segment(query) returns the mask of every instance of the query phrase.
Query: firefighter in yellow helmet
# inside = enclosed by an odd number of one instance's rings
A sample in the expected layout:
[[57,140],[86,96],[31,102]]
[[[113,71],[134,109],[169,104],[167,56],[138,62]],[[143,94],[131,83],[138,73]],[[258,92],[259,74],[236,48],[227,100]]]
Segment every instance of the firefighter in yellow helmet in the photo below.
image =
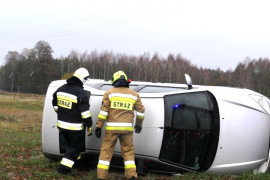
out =
[[[101,129],[105,123],[106,128],[105,134],[101,148],[97,169],[97,173],[98,179],[107,179],[110,163],[117,140],[118,140],[119,138],[125,167],[125,175],[127,179],[133,179],[137,178],[136,168],[134,155],[133,134],[134,129],[136,133],[140,133],[142,129],[142,124],[144,117],[144,113],[145,109],[141,101],[141,99],[138,93],[129,88],[129,82],[126,75],[123,71],[119,71],[113,74],[112,80],[112,84],[114,87],[105,92],[102,103],[101,110],[98,116],[98,120],[96,126],[95,134],[99,139],[101,136]],[[135,127],[133,128],[134,120],[134,110],[137,110],[136,117]]]

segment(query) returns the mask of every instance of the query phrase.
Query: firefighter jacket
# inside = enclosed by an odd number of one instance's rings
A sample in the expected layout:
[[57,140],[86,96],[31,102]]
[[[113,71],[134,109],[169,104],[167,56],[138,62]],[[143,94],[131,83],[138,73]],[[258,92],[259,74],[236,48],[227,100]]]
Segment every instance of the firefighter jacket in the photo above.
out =
[[98,120],[96,126],[101,129],[106,122],[106,131],[118,133],[127,133],[133,131],[134,117],[134,110],[136,110],[136,125],[141,126],[143,122],[145,109],[142,104],[141,99],[138,93],[127,87],[114,87],[105,92],[103,99],[102,104],[101,110],[98,116]]
[[92,125],[92,119],[90,111],[89,98],[87,94],[83,89],[83,85],[81,81],[78,78],[74,77],[74,76],[67,80],[67,84],[65,84],[57,89],[53,95],[53,99],[52,102],[54,109],[57,113],[58,119],[57,126],[59,129],[66,130],[83,130],[85,126],[86,127],[91,127]]

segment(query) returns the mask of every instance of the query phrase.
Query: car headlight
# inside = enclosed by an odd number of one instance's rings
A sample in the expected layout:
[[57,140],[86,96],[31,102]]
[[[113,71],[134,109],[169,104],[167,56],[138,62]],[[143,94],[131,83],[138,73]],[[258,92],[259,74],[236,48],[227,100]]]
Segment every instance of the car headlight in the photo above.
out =
[[270,114],[270,104],[269,99],[268,101],[265,97],[257,95],[250,95],[250,97],[256,101],[260,106]]

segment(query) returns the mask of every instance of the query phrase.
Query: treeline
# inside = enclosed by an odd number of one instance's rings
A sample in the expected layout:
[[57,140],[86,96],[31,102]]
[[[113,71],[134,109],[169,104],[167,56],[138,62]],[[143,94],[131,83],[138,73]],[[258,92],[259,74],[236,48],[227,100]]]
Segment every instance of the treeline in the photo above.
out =
[[245,62],[240,62],[233,72],[231,69],[225,72],[219,69],[211,69],[199,68],[195,65],[192,65],[190,61],[182,57],[181,54],[176,55],[170,54],[164,58],[157,53],[152,56],[148,53],[138,56],[122,54],[116,54],[110,51],[106,51],[100,52],[96,51],[79,53],[73,49],[67,57],[55,58],[52,57],[53,50],[47,41],[38,41],[33,49],[25,49],[20,53],[13,51],[8,52],[5,58],[6,62],[0,69],[0,89],[13,92],[35,93],[44,94],[50,82],[54,80],[69,78],[77,68],[84,67],[89,70],[91,79],[101,79],[110,80],[112,75],[116,71],[121,70],[125,71],[129,78],[135,81],[168,82],[169,83],[185,83],[184,74],[186,73],[190,75],[194,84],[203,85],[228,86],[233,87],[247,88],[253,90],[270,97],[270,59],[254,59],[246,58]]

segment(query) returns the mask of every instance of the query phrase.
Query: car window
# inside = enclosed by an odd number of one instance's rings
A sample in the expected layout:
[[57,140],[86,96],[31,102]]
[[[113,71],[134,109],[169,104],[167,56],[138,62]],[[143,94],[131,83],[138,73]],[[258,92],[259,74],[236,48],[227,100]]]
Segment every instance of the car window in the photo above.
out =
[[140,93],[156,93],[167,92],[171,92],[176,91],[185,90],[184,88],[174,87],[168,87],[152,86],[147,86],[139,90]]
[[[107,91],[108,90],[112,88],[113,86],[110,84],[105,84],[101,86],[100,89],[103,90]],[[138,86],[136,85],[131,85],[129,86],[132,90],[133,89]]]

